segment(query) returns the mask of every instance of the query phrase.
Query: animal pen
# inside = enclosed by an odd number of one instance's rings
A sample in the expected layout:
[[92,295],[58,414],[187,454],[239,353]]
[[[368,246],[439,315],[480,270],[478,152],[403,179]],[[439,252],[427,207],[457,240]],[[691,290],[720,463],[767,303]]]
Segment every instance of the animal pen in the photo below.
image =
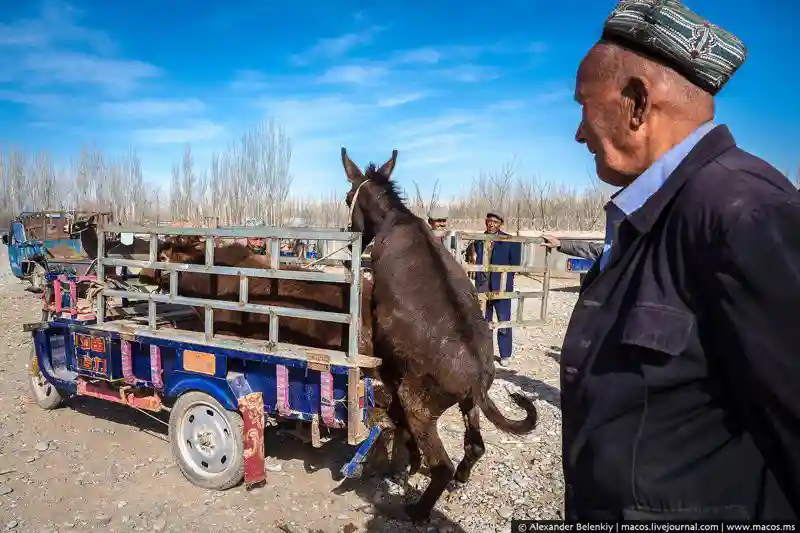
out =
[[[169,438],[174,458],[186,479],[203,488],[223,490],[244,481],[249,486],[265,481],[264,425],[292,420],[309,433],[313,447],[345,431],[348,444],[359,446],[353,459],[342,468],[343,476],[359,477],[364,459],[386,424],[376,418],[373,377],[381,359],[358,353],[360,321],[360,257],[354,253],[350,266],[337,272],[280,269],[279,241],[293,238],[344,241],[361,250],[361,233],[329,230],[274,228],[213,228],[117,227],[98,229],[97,276],[48,275],[44,320],[24,327],[35,337],[30,364],[30,391],[40,408],[55,409],[70,395],[87,396],[123,404],[144,412],[169,412]],[[349,284],[350,312],[332,312],[250,303],[247,286],[253,278],[334,282]],[[349,325],[346,351],[318,349],[281,342],[277,328],[282,317],[327,321]],[[214,265],[215,245],[220,239],[263,237],[269,242],[270,268],[239,268]],[[238,276],[239,301],[187,297],[178,294],[179,273]],[[269,315],[268,340],[255,340],[215,334],[214,310],[225,310]],[[205,264],[185,264],[159,261],[159,235],[205,237]],[[105,243],[107,233],[147,235],[150,241],[147,261],[106,256]],[[155,269],[170,277],[168,294],[138,290],[114,273],[117,268]],[[181,305],[204,309],[204,331],[177,330],[182,312],[194,313]]]
[[[501,273],[500,287],[506,287],[508,273],[529,274],[537,274],[542,273],[542,291],[516,291],[509,292],[499,291],[479,293],[478,297],[484,312],[488,300],[507,299],[517,299],[516,318],[510,321],[499,322],[492,320],[489,326],[493,329],[521,327],[538,324],[547,319],[547,313],[551,274],[551,248],[545,248],[544,268],[536,267],[529,264],[533,255],[531,246],[544,242],[544,238],[522,236],[476,233],[461,231],[455,231],[455,248],[454,252],[467,272]],[[503,241],[521,243],[522,251],[520,265],[490,265],[491,254],[484,253],[482,264],[470,264],[460,252],[471,241]],[[541,298],[540,305],[539,320],[524,320],[524,305],[525,299]]]

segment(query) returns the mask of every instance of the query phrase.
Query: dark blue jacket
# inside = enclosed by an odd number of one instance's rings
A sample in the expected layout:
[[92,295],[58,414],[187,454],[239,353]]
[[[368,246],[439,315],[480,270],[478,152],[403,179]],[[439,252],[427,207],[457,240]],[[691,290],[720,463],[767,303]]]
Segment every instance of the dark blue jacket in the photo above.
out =
[[800,331],[793,311],[800,301],[800,196],[788,179],[764,161],[738,148],[726,126],[718,126],[702,139],[656,193],[619,225],[608,263],[601,272],[598,260],[588,273],[571,316],[561,355],[561,404],[563,416],[563,456],[566,491],[565,511],[568,519],[703,520],[797,520],[800,515]]
[[[504,241],[495,241],[492,250],[492,255],[490,261],[491,265],[500,266],[517,266],[521,264],[521,243]],[[501,272],[496,272],[488,273],[490,275],[487,289],[487,272],[477,272],[475,277],[477,289],[482,292],[492,292],[501,291]],[[483,254],[485,241],[474,241],[477,258],[476,264],[480,265],[483,264]],[[514,272],[508,272],[506,286],[502,292],[510,292],[514,290]],[[505,235],[509,235],[501,230],[498,234]]]

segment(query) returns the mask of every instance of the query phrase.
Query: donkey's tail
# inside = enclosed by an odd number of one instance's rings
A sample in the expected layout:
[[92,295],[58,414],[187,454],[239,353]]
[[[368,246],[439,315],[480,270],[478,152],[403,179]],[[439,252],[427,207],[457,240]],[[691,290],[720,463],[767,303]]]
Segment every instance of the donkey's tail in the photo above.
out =
[[512,420],[505,417],[499,410],[496,405],[485,390],[480,390],[478,396],[478,404],[481,410],[490,422],[499,429],[506,432],[518,435],[526,434],[532,431],[536,427],[538,419],[538,415],[536,407],[533,401],[522,394],[515,392],[511,392],[510,395],[513,401],[526,412],[526,417],[521,420]]

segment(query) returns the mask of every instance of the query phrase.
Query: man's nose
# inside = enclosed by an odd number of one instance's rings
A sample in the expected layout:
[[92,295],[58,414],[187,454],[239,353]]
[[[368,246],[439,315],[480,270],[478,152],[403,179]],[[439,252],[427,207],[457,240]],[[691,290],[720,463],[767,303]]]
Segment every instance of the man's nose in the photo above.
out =
[[584,135],[584,129],[583,122],[581,122],[578,127],[575,136],[576,143],[577,142],[581,144],[585,144],[586,143],[586,139]]

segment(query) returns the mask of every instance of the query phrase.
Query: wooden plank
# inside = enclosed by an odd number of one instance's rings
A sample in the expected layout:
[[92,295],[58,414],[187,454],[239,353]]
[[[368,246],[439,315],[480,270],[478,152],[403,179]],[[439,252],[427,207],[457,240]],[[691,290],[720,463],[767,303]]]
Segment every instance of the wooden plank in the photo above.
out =
[[359,368],[350,368],[348,372],[348,389],[347,394],[348,424],[348,444],[353,445],[358,444],[358,439],[362,432],[362,428],[363,424],[361,420],[359,404],[359,392],[360,372]]

